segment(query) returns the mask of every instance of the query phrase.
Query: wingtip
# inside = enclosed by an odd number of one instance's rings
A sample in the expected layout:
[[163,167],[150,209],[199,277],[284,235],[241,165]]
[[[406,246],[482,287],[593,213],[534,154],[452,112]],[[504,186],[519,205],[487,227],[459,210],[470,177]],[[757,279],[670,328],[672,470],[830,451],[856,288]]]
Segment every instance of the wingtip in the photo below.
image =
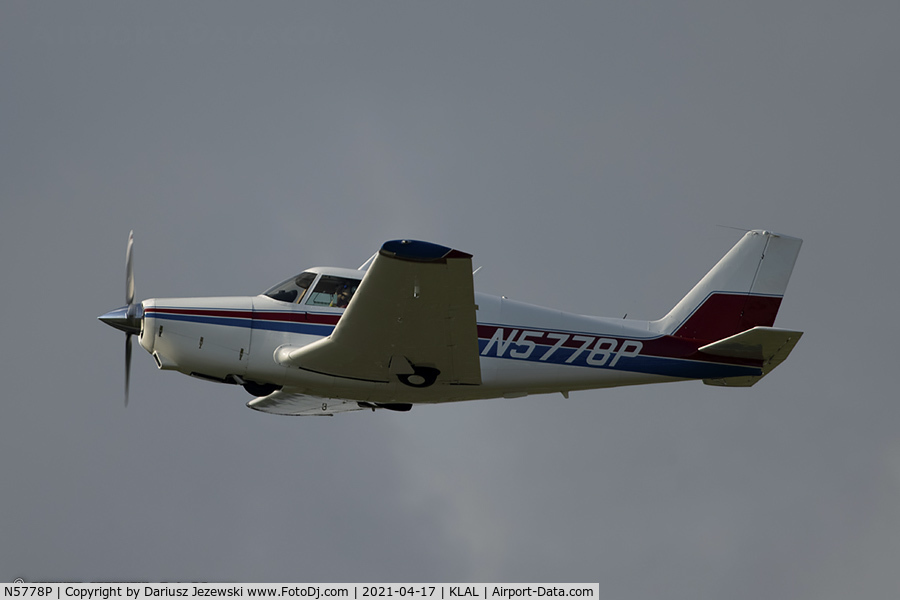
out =
[[385,242],[381,249],[381,253],[395,258],[420,262],[431,262],[454,258],[471,258],[472,255],[467,253],[434,243],[423,241],[407,239],[399,239]]

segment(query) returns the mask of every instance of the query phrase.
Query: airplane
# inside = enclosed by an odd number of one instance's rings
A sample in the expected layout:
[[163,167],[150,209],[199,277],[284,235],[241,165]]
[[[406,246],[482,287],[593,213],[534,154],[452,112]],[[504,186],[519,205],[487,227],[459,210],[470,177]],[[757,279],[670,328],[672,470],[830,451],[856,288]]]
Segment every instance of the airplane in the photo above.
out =
[[126,305],[98,318],[126,334],[125,401],[128,405],[132,336],[152,355],[159,370],[180,372],[203,380],[241,386],[255,398],[246,405],[255,410],[278,415],[329,415],[362,409],[408,411],[414,405],[558,393],[567,398],[572,391],[699,379],[712,386],[751,387],[786,359],[803,333],[773,326],[803,240],[762,230],[750,230],[664,317],[654,320],[584,316],[475,292],[471,254],[430,242],[402,239],[385,242],[376,254],[358,269],[319,267],[308,269],[255,296],[134,300],[133,231],[129,234],[126,252]]

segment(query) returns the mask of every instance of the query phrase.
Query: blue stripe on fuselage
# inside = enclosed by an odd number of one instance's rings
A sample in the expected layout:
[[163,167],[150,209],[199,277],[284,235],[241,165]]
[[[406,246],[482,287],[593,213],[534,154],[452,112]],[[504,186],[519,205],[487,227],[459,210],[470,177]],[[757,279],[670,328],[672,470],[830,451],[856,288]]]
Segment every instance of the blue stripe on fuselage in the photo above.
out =
[[[491,339],[479,338],[479,355],[484,358],[493,358],[589,368],[617,370],[691,379],[723,378],[741,376],[756,376],[762,374],[762,369],[754,367],[639,354],[635,356],[624,355],[618,359],[613,367],[609,365],[614,361],[615,351],[611,352],[604,364],[589,364],[588,359],[591,353],[572,347],[560,347],[543,361],[542,358],[552,346],[537,344],[528,357],[519,357],[510,355],[510,351],[516,351],[518,345],[513,343],[503,349],[499,356],[496,343],[491,349],[488,354],[484,354],[485,348],[491,343]],[[580,353],[572,362],[567,362],[575,353]]]

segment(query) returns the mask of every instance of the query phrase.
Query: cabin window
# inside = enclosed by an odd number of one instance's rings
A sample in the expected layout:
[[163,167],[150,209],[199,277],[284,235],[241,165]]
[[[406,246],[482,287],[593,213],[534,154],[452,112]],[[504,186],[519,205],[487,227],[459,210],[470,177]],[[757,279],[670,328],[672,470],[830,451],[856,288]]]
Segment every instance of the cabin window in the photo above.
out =
[[301,301],[309,287],[315,279],[316,275],[315,273],[304,272],[277,285],[265,292],[264,295],[279,301],[291,303],[298,303]]
[[334,276],[323,275],[310,295],[307,304],[313,306],[317,306],[341,308],[346,308],[357,289],[360,283],[360,280]]

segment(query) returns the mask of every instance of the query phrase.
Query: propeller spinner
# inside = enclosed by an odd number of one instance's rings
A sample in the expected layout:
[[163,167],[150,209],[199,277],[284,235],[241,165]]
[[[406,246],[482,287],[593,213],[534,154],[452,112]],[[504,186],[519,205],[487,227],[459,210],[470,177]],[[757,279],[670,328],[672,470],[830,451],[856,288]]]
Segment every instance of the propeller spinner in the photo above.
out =
[[128,240],[126,254],[126,305],[111,311],[97,318],[110,326],[123,331],[126,335],[125,360],[125,406],[128,406],[132,343],[131,339],[133,335],[140,333],[143,314],[143,308],[141,303],[134,303],[133,249],[133,231],[130,231]]

